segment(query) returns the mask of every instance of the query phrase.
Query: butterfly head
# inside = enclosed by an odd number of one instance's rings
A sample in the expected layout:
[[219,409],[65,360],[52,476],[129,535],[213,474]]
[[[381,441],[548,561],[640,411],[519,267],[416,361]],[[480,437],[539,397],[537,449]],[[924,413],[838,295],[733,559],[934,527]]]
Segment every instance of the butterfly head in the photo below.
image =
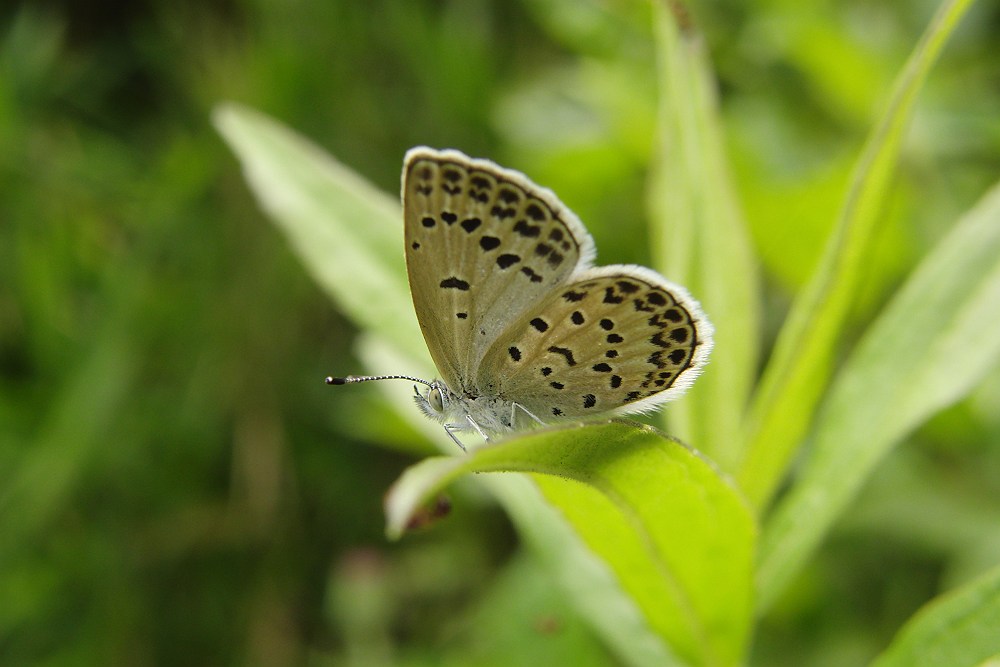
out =
[[436,380],[427,385],[426,389],[422,392],[419,386],[414,385],[414,399],[419,409],[427,416],[438,421],[442,420],[450,403],[446,388],[443,387],[439,381]]

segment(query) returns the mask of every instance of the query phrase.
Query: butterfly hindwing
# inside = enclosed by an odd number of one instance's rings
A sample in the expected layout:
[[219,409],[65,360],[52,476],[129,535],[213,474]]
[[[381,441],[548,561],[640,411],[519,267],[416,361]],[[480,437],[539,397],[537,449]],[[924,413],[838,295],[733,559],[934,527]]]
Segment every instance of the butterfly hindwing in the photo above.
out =
[[518,403],[543,421],[558,417],[577,417],[608,412],[635,412],[648,410],[682,392],[700,372],[711,347],[711,328],[696,302],[681,288],[668,282],[650,270],[634,266],[608,266],[583,272],[511,323],[485,356],[477,378],[484,392]]

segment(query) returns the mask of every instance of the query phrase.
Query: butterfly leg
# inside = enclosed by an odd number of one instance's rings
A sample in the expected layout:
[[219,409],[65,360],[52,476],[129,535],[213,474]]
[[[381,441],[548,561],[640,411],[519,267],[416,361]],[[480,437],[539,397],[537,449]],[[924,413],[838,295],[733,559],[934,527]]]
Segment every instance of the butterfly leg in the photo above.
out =
[[487,442],[490,440],[489,436],[484,432],[477,422],[473,419],[471,415],[466,415],[466,420],[477,433]]
[[543,421],[524,406],[516,402],[512,402],[511,407],[511,424],[513,427],[516,413],[516,409],[520,409],[525,414],[536,422],[541,425],[546,425]]
[[454,432],[462,429],[462,425],[458,424],[451,424],[447,423],[443,425],[446,432],[449,436],[458,446],[463,452],[467,451],[463,443],[459,440]]

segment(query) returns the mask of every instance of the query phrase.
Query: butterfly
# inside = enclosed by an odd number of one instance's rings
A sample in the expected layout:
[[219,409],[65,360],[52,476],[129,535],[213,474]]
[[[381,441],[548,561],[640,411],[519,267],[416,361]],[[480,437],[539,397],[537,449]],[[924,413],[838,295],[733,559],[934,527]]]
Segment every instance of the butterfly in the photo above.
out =
[[689,292],[650,269],[635,265],[591,266],[597,252],[592,238],[578,218],[548,189],[538,186],[521,173],[456,151],[416,147],[406,153],[402,177],[405,253],[409,284],[417,318],[440,379],[430,381],[399,375],[328,377],[329,385],[385,379],[407,379],[424,385],[423,392],[415,386],[416,402],[423,413],[442,424],[450,437],[464,449],[455,432],[474,430],[484,439],[535,423],[542,424],[611,412],[619,414],[647,412],[684,393],[704,367],[713,345],[713,327]]

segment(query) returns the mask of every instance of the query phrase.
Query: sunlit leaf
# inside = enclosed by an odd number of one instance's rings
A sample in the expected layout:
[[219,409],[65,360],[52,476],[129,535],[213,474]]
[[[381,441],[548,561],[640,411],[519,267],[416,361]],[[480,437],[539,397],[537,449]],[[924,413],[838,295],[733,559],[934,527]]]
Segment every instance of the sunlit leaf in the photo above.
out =
[[782,478],[806,432],[832,372],[834,354],[850,307],[863,277],[866,263],[871,253],[903,139],[918,94],[932,65],[972,0],[952,0],[941,7],[896,82],[888,106],[866,142],[835,229],[813,278],[795,303],[780,334],[755,399],[750,418],[747,455],[738,474],[739,482],[754,505],[766,505]]
[[239,157],[247,180],[260,204],[280,227],[315,280],[359,326],[378,332],[397,348],[418,359],[427,357],[411,306],[403,258],[402,217],[399,203],[303,138],[256,111],[230,103],[218,108],[213,118],[217,128]]
[[[397,538],[421,503],[456,477],[471,472],[529,472],[547,500],[555,506],[580,537],[610,567],[617,584],[638,607],[648,626],[665,640],[680,658],[695,665],[738,665],[745,651],[751,614],[751,584],[755,529],[748,507],[719,473],[696,453],[648,428],[615,421],[582,427],[574,426],[540,431],[473,450],[468,456],[428,459],[410,468],[393,488],[387,499],[387,533]],[[609,614],[622,603],[615,591],[578,582],[579,594],[592,596],[592,603]]]
[[965,396],[1000,360],[1000,186],[996,186],[951,232],[923,262],[863,338],[836,381],[819,417],[812,453],[788,496],[783,498],[764,528],[759,578],[763,604],[773,600],[801,566],[877,464],[893,446],[935,412]]
[[741,441],[743,416],[756,373],[759,344],[760,283],[753,251],[727,168],[713,79],[702,41],[691,26],[677,24],[686,19],[669,12],[668,3],[654,2],[655,28],[659,58],[659,133],[649,197],[656,256],[665,275],[687,286],[700,301],[715,327],[715,345],[708,367],[688,395],[667,411],[671,430],[728,468],[735,458]]
[[1000,658],[1000,569],[996,569],[979,579],[933,601],[922,609],[899,633],[889,648],[873,663],[871,667],[976,667],[999,664]]

